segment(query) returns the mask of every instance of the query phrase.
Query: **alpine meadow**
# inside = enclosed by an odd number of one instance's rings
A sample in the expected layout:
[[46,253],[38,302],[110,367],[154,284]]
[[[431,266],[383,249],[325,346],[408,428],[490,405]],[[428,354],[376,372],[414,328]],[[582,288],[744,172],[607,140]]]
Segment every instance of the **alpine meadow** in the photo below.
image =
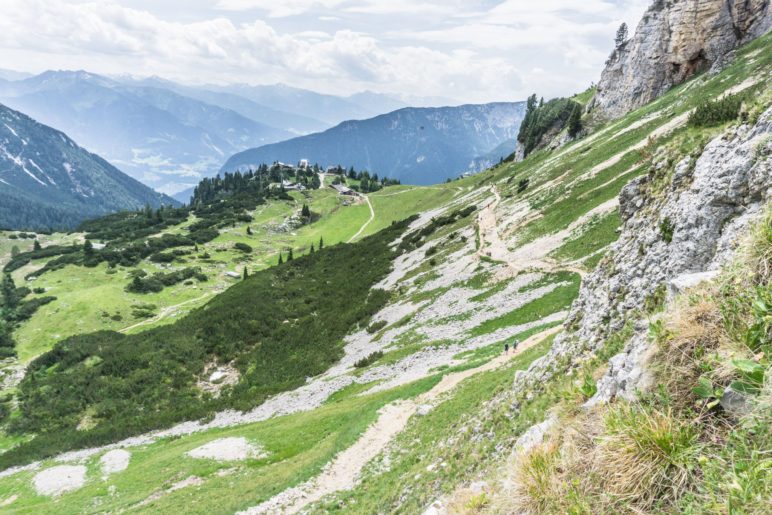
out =
[[269,3],[260,0],[157,4],[131,0],[10,2],[0,30],[0,202],[0,511],[7,513],[471,514],[768,513],[772,504],[772,17],[768,0],[601,0],[589,2],[391,2],[376,0]]

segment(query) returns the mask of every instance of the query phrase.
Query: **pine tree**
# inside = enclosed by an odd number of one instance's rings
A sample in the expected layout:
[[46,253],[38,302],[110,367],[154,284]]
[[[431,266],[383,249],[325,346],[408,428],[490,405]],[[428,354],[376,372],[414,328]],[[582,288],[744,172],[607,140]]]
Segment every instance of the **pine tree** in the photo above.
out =
[[245,266],[243,270],[243,279],[247,279],[249,276],[248,270],[246,266]]
[[307,204],[304,203],[302,208],[301,211],[301,215],[303,218],[307,218],[307,219],[311,217],[311,213],[309,208]]
[[619,28],[616,34],[615,41],[616,47],[621,46],[628,38],[628,27],[626,23],[622,23]]
[[288,251],[287,262],[289,262],[293,260],[294,259],[293,254],[293,250],[290,248]]
[[93,245],[91,241],[87,239],[84,243],[83,248],[84,254],[88,256],[92,255],[94,251]]
[[5,274],[1,285],[0,286],[0,300],[2,300],[3,306],[8,309],[14,309],[18,304],[19,300],[16,293],[16,287],[10,274]]
[[42,249],[40,242],[36,239],[33,244],[33,249],[34,251],[38,251]]
[[574,138],[580,133],[583,127],[581,117],[581,106],[578,104],[576,104],[573,109],[569,118],[568,123],[568,131],[570,136]]
[[323,237],[320,237],[319,246],[319,250],[322,250],[324,246]]
[[6,326],[1,319],[0,322],[0,348],[12,349],[15,345],[10,333],[10,329],[7,324]]
[[314,245],[312,242],[310,249],[310,253],[313,254],[315,251]]
[[250,226],[247,226],[246,229],[246,234],[248,235],[252,235],[253,233]]
[[138,276],[134,276],[132,283],[128,290],[135,293],[139,293],[144,291],[144,285],[140,277]]
[[283,259],[281,251],[279,254],[278,265],[282,265],[283,263]]

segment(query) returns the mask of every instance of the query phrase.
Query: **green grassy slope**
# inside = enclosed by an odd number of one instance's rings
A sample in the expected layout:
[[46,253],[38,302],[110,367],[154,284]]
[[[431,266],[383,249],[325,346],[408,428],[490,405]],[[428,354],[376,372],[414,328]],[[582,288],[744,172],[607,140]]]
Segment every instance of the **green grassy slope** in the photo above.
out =
[[[312,244],[317,247],[320,239],[329,245],[348,241],[358,233],[360,239],[421,211],[438,206],[460,193],[453,187],[415,188],[396,186],[370,195],[376,215],[369,224],[370,210],[365,203],[348,204],[331,187],[306,193],[291,192],[292,201],[270,201],[252,211],[253,221],[236,223],[233,227],[223,228],[215,239],[199,246],[199,253],[178,258],[172,265],[161,265],[144,260],[135,266],[109,269],[103,264],[95,268],[68,266],[35,278],[34,287],[46,289],[45,295],[55,295],[57,300],[42,308],[14,333],[20,360],[24,364],[49,349],[62,338],[95,330],[109,330],[135,332],[172,322],[234,284],[234,280],[223,275],[228,271],[242,273],[244,266],[253,272],[275,265],[281,252],[285,255],[290,247],[296,256],[308,253]],[[210,280],[191,284],[178,284],[159,293],[141,294],[127,293],[124,289],[135,270],[143,270],[149,274],[191,266],[200,267]],[[298,212],[305,202],[320,218],[312,224],[288,230],[281,227],[285,220]],[[10,250],[15,245],[23,251],[30,250],[32,240],[8,238],[13,232],[0,233],[0,265],[10,259]],[[18,286],[26,284],[25,277],[42,267],[48,260],[36,260],[12,274]],[[40,237],[42,244],[68,244],[78,239],[78,235],[56,234]],[[189,221],[168,228],[159,234],[185,234],[185,228],[195,221],[192,217]],[[138,306],[151,306],[152,317],[134,315]],[[246,243],[254,249],[248,255],[233,248],[236,243]],[[246,234],[248,225],[253,234]]]
[[[700,76],[630,115],[597,128],[588,136],[552,152],[537,151],[522,163],[506,163],[472,177],[432,188],[392,187],[369,196],[375,215],[371,222],[367,204],[343,207],[340,199],[323,190],[305,198],[293,193],[293,201],[271,202],[254,210],[251,236],[246,235],[246,223],[227,228],[214,240],[200,247],[210,254],[213,268],[201,267],[214,278],[227,269],[239,270],[246,263],[253,271],[275,264],[279,251],[291,245],[299,256],[323,235],[326,243],[365,237],[410,214],[446,206],[446,214],[473,204],[478,208],[467,217],[454,217],[445,225],[425,220],[431,230],[402,244],[406,252],[394,261],[389,299],[383,299],[390,316],[353,339],[370,353],[376,348],[383,351],[347,374],[361,380],[335,392],[320,409],[263,422],[199,433],[138,448],[129,469],[102,482],[95,458],[89,458],[86,486],[53,501],[36,495],[30,485],[35,473],[29,470],[0,480],[0,496],[19,495],[15,505],[21,511],[58,509],[64,513],[105,510],[167,511],[183,504],[191,510],[226,512],[253,506],[316,475],[335,452],[351,445],[375,417],[376,409],[397,398],[411,397],[432,387],[442,374],[479,365],[499,356],[504,342],[520,341],[561,322],[565,307],[576,297],[580,275],[594,268],[615,238],[620,221],[614,202],[624,184],[643,173],[652,174],[655,184],[665,184],[674,164],[687,154],[698,154],[706,142],[726,129],[726,124],[697,128],[685,125],[688,112],[706,99],[715,98],[734,88],[751,92],[747,106],[749,117],[772,102],[769,86],[772,36],[768,35],[739,51],[737,61],[717,76]],[[556,377],[539,392],[511,392],[513,375],[546,350],[550,339],[515,360],[514,364],[473,376],[440,398],[429,415],[414,418],[381,457],[365,468],[362,483],[311,506],[309,511],[367,513],[385,509],[397,512],[420,512],[430,503],[481,477],[496,482],[498,469],[505,467],[515,441],[531,424],[542,421],[552,409],[571,410],[591,395],[591,386],[630,334],[623,332],[615,336],[572,376]],[[200,463],[183,457],[186,450],[222,436],[246,436],[270,450],[270,458],[234,464]],[[318,222],[286,233],[277,233],[270,228],[298,210],[304,201],[323,216]],[[36,370],[41,386],[67,374],[65,366],[39,361]],[[181,285],[159,293],[158,305],[195,296]],[[478,493],[460,503],[461,511],[489,507],[492,500]],[[0,457],[9,463],[21,455],[20,436],[0,439],[0,445],[17,449]],[[94,414],[65,404],[67,424],[91,420]],[[42,317],[48,306],[18,331],[22,336],[35,325],[49,332]],[[203,480],[199,486],[166,492],[175,484],[193,475]],[[72,370],[81,372],[92,363],[91,354],[71,358]],[[504,247],[496,261],[484,253],[493,246],[496,234]],[[40,285],[52,278],[65,282],[69,268],[39,277]],[[247,243],[256,250],[247,257],[231,248],[236,243]],[[409,378],[409,386],[388,375],[391,366]],[[293,291],[293,301],[311,300],[302,289]],[[303,360],[303,352],[292,352],[281,359]],[[423,359],[429,364],[416,372],[410,365]],[[258,350],[248,358],[249,363],[262,363]],[[194,286],[202,293],[217,280]],[[527,244],[534,257],[517,254]],[[147,325],[153,327],[175,320],[171,317]],[[118,293],[124,277],[109,287]],[[146,327],[134,328],[139,342]],[[324,367],[338,356],[324,356]],[[484,230],[492,219],[496,231]],[[295,317],[286,317],[290,331]],[[159,328],[146,334],[164,335]],[[168,231],[185,231],[183,224]],[[236,469],[221,477],[218,471]],[[135,505],[153,496],[149,504]],[[130,272],[118,267],[116,275]],[[57,295],[66,298],[65,286]]]
[[[105,331],[67,338],[30,364],[26,377],[19,386],[19,412],[11,424],[16,431],[39,433],[35,440],[0,456],[6,464],[74,447],[104,443],[183,420],[197,418],[228,406],[246,409],[261,403],[270,395],[302,385],[306,378],[322,373],[343,354],[339,341],[354,327],[367,325],[369,317],[386,304],[387,293],[371,289],[388,271],[393,255],[387,245],[405,230],[405,221],[353,245],[336,245],[252,275],[173,324],[127,336]],[[228,364],[238,371],[239,382],[216,397],[201,391],[196,383],[210,364]]]

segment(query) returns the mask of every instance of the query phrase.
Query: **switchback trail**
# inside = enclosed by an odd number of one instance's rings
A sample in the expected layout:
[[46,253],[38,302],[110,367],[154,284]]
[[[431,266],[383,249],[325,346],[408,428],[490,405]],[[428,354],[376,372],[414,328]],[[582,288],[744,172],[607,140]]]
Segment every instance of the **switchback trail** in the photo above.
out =
[[524,341],[510,354],[502,355],[479,367],[445,375],[440,382],[427,392],[419,396],[414,400],[403,400],[394,402],[385,406],[380,410],[378,418],[351,447],[341,452],[325,467],[320,475],[298,486],[286,490],[259,505],[239,513],[249,515],[274,513],[293,514],[328,495],[339,491],[353,489],[364,466],[383,451],[394,438],[405,429],[410,418],[421,406],[434,407],[442,394],[450,391],[465,379],[480,373],[496,369],[563,328],[558,326],[532,336]]
[[527,269],[535,269],[550,272],[564,270],[577,273],[582,277],[586,276],[586,271],[570,264],[560,264],[547,257],[548,253],[559,247],[575,227],[583,223],[597,212],[607,210],[616,206],[603,205],[590,211],[565,230],[536,240],[519,248],[515,251],[510,251],[506,244],[501,238],[496,213],[496,209],[501,201],[501,197],[496,187],[492,185],[491,189],[495,199],[482,209],[478,216],[478,222],[480,245],[476,254],[504,263],[508,266],[510,274],[515,275]]

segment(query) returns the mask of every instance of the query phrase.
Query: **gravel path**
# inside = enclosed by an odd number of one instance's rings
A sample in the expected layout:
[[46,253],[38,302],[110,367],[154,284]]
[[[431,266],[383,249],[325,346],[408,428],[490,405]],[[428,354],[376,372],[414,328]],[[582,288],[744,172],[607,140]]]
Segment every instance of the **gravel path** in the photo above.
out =
[[380,410],[378,418],[352,446],[341,452],[328,464],[319,476],[301,485],[288,489],[257,506],[239,513],[247,515],[272,514],[280,513],[287,514],[295,513],[326,496],[341,490],[351,490],[356,484],[359,476],[365,465],[383,451],[387,446],[406,426],[411,416],[417,411],[418,407],[432,406],[437,403],[441,395],[452,390],[462,381],[474,375],[500,367],[517,355],[525,351],[562,328],[554,328],[533,336],[524,342],[512,353],[500,356],[484,365],[474,369],[448,374],[429,391],[421,395],[414,401],[398,401],[385,406]]
[[370,196],[364,195],[364,198],[369,208],[370,212],[370,216],[368,220],[363,224],[356,234],[353,235],[346,243],[350,243],[357,239],[371,222],[375,219],[375,212],[369,197]]

